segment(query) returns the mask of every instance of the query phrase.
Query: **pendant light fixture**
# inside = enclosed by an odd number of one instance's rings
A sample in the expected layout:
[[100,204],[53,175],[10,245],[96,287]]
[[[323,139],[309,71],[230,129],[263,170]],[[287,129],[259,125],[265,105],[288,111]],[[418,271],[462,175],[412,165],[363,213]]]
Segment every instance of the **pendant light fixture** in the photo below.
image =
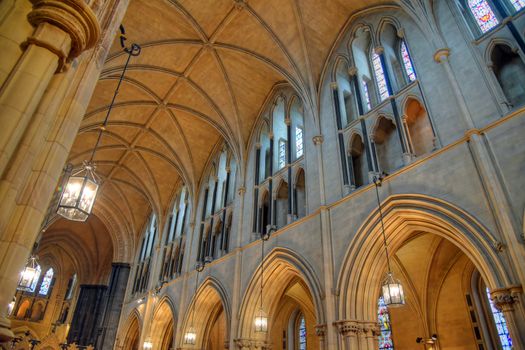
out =
[[259,309],[256,311],[254,321],[254,329],[256,333],[267,333],[268,329],[268,316],[265,312],[263,306],[263,297],[264,275],[264,243],[269,239],[271,234],[276,229],[272,226],[270,226],[266,234],[261,234],[261,276],[260,293],[259,298],[260,302]]
[[374,181],[378,206],[379,210],[382,236],[384,245],[388,271],[382,284],[382,294],[384,302],[388,307],[397,307],[405,305],[405,298],[402,283],[394,277],[391,267],[385,231],[381,203],[380,201],[378,188],[382,185],[382,177],[374,177]]
[[[189,345],[195,345],[197,336],[196,330],[194,326],[195,308],[196,301],[195,299],[192,308],[191,322],[189,327],[184,335],[184,344]],[[198,262],[196,266],[196,273],[197,271],[196,277],[194,293],[194,297],[196,297],[197,288],[198,286],[199,274],[204,270],[205,264]]]
[[153,348],[153,343],[152,343],[150,338],[148,338],[145,342],[144,340],[143,349],[144,350],[152,350]]
[[100,127],[97,139],[89,160],[83,162],[81,168],[71,174],[62,190],[57,210],[57,214],[69,220],[83,222],[87,220],[92,211],[100,183],[100,180],[95,172],[94,158],[103,133],[107,129],[108,120],[117,96],[129,63],[132,56],[138,56],[141,51],[141,47],[136,44],[132,44],[130,48],[124,46],[125,39],[126,41],[124,27],[121,24],[120,29],[121,33],[120,38],[121,45],[128,56],[112,99],[103,122]]
[[38,279],[40,275],[40,267],[37,261],[37,257],[32,254],[29,258],[24,268],[20,274],[20,278],[18,284],[17,289],[22,291],[31,292],[33,286]]

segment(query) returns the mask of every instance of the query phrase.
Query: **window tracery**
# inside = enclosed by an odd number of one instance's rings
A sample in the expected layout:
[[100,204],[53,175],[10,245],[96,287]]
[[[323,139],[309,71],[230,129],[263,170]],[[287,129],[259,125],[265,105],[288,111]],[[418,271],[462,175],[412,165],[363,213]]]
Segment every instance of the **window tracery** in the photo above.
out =
[[484,33],[489,31],[499,24],[499,21],[496,16],[493,10],[489,4],[486,0],[468,0],[468,5],[471,12],[480,30]]

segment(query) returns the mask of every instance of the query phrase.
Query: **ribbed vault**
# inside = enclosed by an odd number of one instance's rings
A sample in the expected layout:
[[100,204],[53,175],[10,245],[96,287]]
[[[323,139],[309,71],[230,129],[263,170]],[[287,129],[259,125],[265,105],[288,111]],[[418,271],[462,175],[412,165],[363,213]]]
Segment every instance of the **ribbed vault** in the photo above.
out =
[[[332,46],[350,16],[360,10],[384,2],[364,0],[322,2],[314,0],[132,0],[123,21],[128,39],[143,46],[141,56],[132,59],[99,151],[96,156],[97,169],[104,182],[95,208],[105,217],[117,217],[127,225],[120,230],[138,236],[151,208],[162,215],[168,210],[173,195],[182,182],[186,183],[195,198],[205,167],[213,150],[221,142],[227,142],[239,161],[239,177],[243,178],[248,140],[264,101],[276,83],[285,82],[294,87],[310,110],[315,111],[318,81]],[[70,156],[70,161],[76,166],[89,157],[126,59],[116,38],[111,49]]]

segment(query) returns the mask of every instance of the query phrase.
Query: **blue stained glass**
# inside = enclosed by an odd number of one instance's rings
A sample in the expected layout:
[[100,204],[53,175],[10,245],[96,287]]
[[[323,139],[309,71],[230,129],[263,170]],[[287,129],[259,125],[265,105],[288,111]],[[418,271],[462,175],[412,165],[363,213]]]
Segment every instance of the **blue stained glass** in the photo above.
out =
[[379,339],[379,350],[388,349],[394,349],[394,345],[392,339],[392,334],[390,318],[389,314],[388,309],[381,296],[378,301],[378,320],[381,332]]
[[303,130],[301,128],[297,127],[296,126],[295,132],[296,136],[295,140],[296,144],[296,158],[298,158],[302,156],[304,152]]
[[486,0],[468,0],[468,4],[471,11],[479,27],[484,34],[489,31],[499,24],[499,22],[494,12]]
[[306,343],[307,345],[307,339],[306,326],[304,316],[301,315],[301,316],[299,324],[299,332],[298,336],[299,344],[299,350],[306,350],[307,348]]
[[514,7],[516,11],[518,11],[524,8],[525,8],[525,0],[511,0],[512,4]]
[[503,350],[512,350],[512,340],[510,336],[505,318],[502,312],[496,308],[490,296],[490,292],[487,287],[486,291],[490,306],[491,311],[495,322],[498,334]]
[[378,54],[374,53],[372,56],[372,62],[377,84],[379,90],[379,94],[382,102],[383,101],[390,96],[389,95],[389,94],[386,82],[386,80],[384,72],[382,65],[381,60]]
[[405,42],[403,41],[401,45],[401,52],[404,65],[406,73],[411,83],[412,82],[416,80],[416,75],[413,66],[412,61],[410,56]]
[[52,268],[49,268],[46,273],[42,281],[40,286],[39,293],[37,294],[45,296],[48,294],[49,290],[52,280],[54,272]]

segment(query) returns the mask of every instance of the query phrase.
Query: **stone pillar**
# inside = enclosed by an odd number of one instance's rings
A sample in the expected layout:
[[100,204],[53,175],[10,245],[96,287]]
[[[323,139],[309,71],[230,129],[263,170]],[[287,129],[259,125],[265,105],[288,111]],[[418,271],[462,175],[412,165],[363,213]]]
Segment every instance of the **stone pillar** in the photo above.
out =
[[68,344],[75,343],[82,346],[94,345],[95,344],[98,331],[102,316],[104,303],[107,289],[107,286],[103,285],[80,285],[80,291],[67,340]]
[[326,328],[327,328],[325,324],[321,324],[323,325],[317,325],[315,326],[316,334],[319,340],[319,349],[324,350],[322,349],[327,349],[326,346],[325,340],[326,332]]
[[523,291],[521,286],[510,286],[512,287],[497,289],[491,291],[491,299],[493,300],[495,307],[502,311],[505,317],[510,334],[511,335],[513,348],[518,349],[525,349],[525,331],[524,333],[525,326],[523,318],[516,307],[520,302],[520,297]]
[[359,350],[359,341],[358,337],[359,329],[357,322],[353,321],[346,320],[344,321],[338,321],[336,325],[337,325],[340,336],[341,335],[343,342],[342,348],[345,350]]
[[[68,84],[61,82],[62,77],[53,78],[54,74],[62,69],[66,63],[97,42],[100,31],[97,20],[90,8],[82,0],[32,0],[33,8],[28,17],[29,22],[35,27],[34,33],[24,43],[24,51],[13,70],[7,76],[0,92],[0,163],[1,184],[0,189],[0,200],[2,204],[0,227],[0,256],[4,256],[0,268],[0,305],[6,305],[13,295],[18,278],[18,273],[22,268],[31,248],[58,177],[44,179],[32,174],[22,174],[28,169],[49,167],[56,168],[55,172],[60,173],[68,151],[63,151],[64,155],[62,162],[53,157],[45,157],[43,162],[39,163],[32,143],[27,137],[32,134],[41,139],[48,139],[50,135],[44,135],[40,129],[40,124],[49,130],[51,125],[58,119],[57,114],[58,103],[63,103],[64,94]],[[0,341],[9,339],[12,335],[4,308],[0,308]],[[14,185],[8,180],[14,176],[6,171],[12,167],[22,170],[20,174],[15,174],[22,180]],[[72,143],[76,130],[67,130]],[[44,152],[45,147],[40,144],[37,152]],[[0,41],[6,39],[0,35]]]
[[29,21],[35,28],[34,32],[25,43],[26,49],[14,68],[10,73],[3,86],[0,96],[0,123],[2,127],[0,134],[0,174],[3,174],[10,159],[30,122],[34,112],[44,93],[54,73],[63,68],[66,61],[76,57],[85,50],[93,46],[99,39],[100,30],[97,19],[89,7],[82,0],[32,0],[33,9],[27,17]]
[[112,350],[114,346],[117,334],[118,325],[126,290],[128,280],[130,272],[130,265],[126,263],[113,263],[105,309],[96,348],[102,350]]

